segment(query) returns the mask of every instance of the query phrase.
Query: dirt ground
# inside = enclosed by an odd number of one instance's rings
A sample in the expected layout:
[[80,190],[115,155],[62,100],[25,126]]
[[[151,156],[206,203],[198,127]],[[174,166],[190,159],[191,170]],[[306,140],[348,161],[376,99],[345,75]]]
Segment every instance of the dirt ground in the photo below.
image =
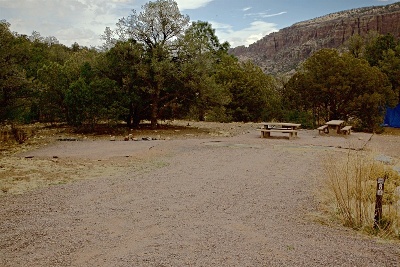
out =
[[49,137],[37,135],[17,152],[4,152],[0,158],[0,266],[396,266],[400,266],[400,242],[367,237],[347,228],[322,220],[316,195],[323,175],[322,160],[328,155],[342,156],[349,151],[366,151],[389,160],[389,164],[396,168],[400,166],[400,135],[353,133],[349,136],[322,136],[315,130],[300,130],[297,138],[290,140],[283,134],[266,139],[260,138],[259,125],[238,123],[224,124],[174,121],[172,130],[144,131],[131,132],[136,141],[123,141],[126,134],[113,137],[108,135],[97,137],[58,132]]

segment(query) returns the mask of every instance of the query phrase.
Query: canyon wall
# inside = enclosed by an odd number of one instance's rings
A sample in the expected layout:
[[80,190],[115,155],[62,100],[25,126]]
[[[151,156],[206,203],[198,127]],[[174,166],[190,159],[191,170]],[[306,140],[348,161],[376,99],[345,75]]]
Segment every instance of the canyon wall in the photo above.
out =
[[265,73],[283,73],[292,71],[302,62],[310,56],[316,51],[323,48],[341,48],[351,36],[358,34],[362,36],[372,31],[382,34],[392,33],[396,38],[400,37],[400,2],[386,6],[361,8],[334,13],[321,17],[298,23],[274,33],[269,34],[260,40],[246,47],[242,46],[230,49],[230,53],[236,56],[241,60],[251,60],[263,69]]

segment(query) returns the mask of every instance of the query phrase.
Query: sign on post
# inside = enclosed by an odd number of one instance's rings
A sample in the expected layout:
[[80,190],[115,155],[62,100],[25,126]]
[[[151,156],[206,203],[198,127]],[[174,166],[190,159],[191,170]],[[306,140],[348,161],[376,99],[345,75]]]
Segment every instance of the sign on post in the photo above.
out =
[[379,228],[380,222],[381,224],[382,214],[382,202],[384,190],[384,186],[385,178],[379,178],[378,177],[377,182],[376,201],[374,219],[374,227],[375,229]]

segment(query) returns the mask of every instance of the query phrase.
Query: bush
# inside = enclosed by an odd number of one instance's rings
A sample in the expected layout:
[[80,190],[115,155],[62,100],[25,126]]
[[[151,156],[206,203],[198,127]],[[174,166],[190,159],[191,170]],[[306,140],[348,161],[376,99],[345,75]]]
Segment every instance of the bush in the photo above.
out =
[[206,121],[217,122],[232,122],[232,117],[226,114],[226,109],[223,107],[214,107],[212,110],[207,113],[206,117]]

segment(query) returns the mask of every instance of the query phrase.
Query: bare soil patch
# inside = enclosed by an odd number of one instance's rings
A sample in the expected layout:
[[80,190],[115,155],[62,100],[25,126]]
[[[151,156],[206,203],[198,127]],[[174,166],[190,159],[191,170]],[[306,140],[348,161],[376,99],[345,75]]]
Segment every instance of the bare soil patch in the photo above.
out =
[[[332,153],[340,157],[350,149],[383,154],[391,158],[393,166],[399,166],[400,137],[393,135],[374,135],[363,133],[353,133],[349,136],[319,136],[318,131],[300,130],[298,139],[288,140],[285,135],[261,140],[257,124],[218,124],[180,121],[156,132],[143,130],[131,134],[140,141],[122,141],[129,131],[116,136],[116,141],[110,141],[110,134],[92,136],[66,132],[56,132],[49,135],[37,135],[17,150],[3,152],[0,162],[0,180],[3,187],[0,200],[0,266],[397,266],[400,261],[400,246],[398,242],[366,237],[332,222],[322,221],[315,194],[322,176],[321,159]],[[73,137],[78,141],[56,141]],[[142,139],[151,137],[151,141]]]

